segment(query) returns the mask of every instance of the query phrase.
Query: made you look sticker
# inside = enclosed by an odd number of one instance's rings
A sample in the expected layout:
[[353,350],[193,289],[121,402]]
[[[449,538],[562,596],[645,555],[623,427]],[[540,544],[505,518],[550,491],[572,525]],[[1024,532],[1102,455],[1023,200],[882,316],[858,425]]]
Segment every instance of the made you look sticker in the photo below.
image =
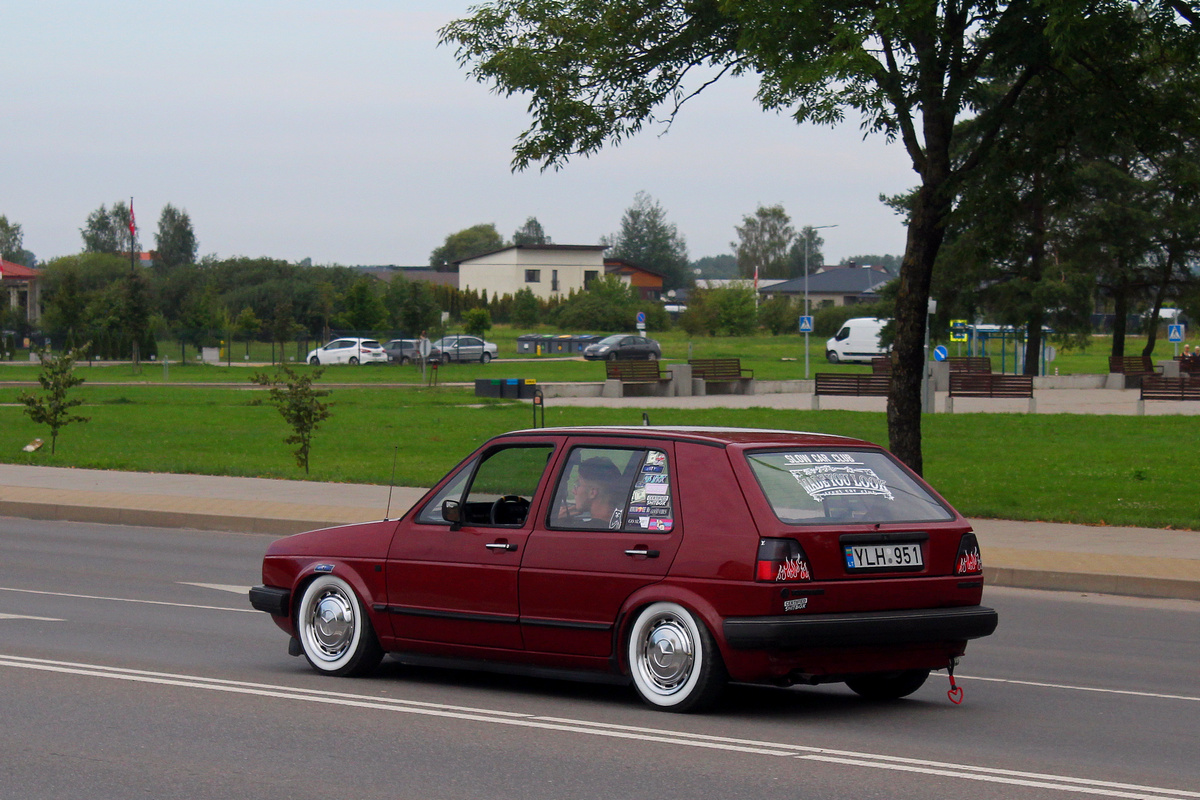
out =
[[879,496],[891,501],[894,497],[887,485],[873,470],[863,465],[849,453],[834,454],[790,454],[786,456],[790,472],[805,491],[815,500],[833,496]]

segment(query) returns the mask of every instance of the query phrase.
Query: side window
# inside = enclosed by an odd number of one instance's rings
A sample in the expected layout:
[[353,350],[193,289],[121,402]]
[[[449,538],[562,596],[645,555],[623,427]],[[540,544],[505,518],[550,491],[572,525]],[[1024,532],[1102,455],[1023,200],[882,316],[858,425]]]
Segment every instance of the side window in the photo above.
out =
[[463,508],[463,522],[467,525],[523,525],[529,508],[553,449],[551,445],[508,446],[487,453],[471,481]]
[[835,336],[835,340],[840,342],[845,340],[849,337],[850,333],[850,328],[847,326],[841,329]]
[[550,527],[582,530],[647,531],[670,531],[673,527],[671,489],[666,454],[658,450],[607,448],[575,448],[569,457],[556,487],[549,523]]
[[470,476],[475,470],[475,461],[465,467],[417,514],[416,521],[422,523],[431,523],[450,524],[442,517],[442,505],[446,499],[461,500],[466,483]]

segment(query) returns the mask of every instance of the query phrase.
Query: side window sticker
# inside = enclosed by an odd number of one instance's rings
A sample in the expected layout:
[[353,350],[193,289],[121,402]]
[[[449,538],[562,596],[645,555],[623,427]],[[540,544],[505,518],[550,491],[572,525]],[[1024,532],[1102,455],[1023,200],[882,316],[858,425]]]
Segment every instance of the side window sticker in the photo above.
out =
[[671,497],[671,485],[666,453],[659,450],[648,450],[635,483],[626,514],[626,529],[660,532],[670,532],[673,528],[673,503]]

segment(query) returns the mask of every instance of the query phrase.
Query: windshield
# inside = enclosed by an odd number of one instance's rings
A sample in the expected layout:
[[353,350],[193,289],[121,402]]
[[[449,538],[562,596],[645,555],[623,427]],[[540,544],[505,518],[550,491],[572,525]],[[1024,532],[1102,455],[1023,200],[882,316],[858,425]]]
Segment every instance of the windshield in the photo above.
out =
[[833,521],[862,523],[923,522],[953,520],[952,512],[934,498],[887,455],[878,451],[845,450],[839,451],[798,451],[749,453],[747,458],[772,508],[781,521],[788,524],[818,524]]
[[601,340],[598,344],[612,346],[616,345],[624,338],[624,334],[615,335],[609,336]]

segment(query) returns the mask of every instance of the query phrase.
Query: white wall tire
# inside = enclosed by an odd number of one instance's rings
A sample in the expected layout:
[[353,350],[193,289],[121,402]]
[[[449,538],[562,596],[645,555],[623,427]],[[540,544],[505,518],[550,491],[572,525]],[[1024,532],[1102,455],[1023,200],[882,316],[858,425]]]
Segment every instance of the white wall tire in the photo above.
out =
[[640,611],[631,626],[627,644],[627,660],[635,689],[642,700],[652,707],[665,711],[684,712],[704,709],[715,703],[726,681],[726,672],[719,653],[707,628],[687,609],[672,602],[659,602],[650,605]]
[[297,632],[303,653],[310,664],[318,673],[334,676],[363,675],[374,669],[382,659],[383,653],[361,602],[347,582],[333,575],[321,575],[306,586],[297,610]]

